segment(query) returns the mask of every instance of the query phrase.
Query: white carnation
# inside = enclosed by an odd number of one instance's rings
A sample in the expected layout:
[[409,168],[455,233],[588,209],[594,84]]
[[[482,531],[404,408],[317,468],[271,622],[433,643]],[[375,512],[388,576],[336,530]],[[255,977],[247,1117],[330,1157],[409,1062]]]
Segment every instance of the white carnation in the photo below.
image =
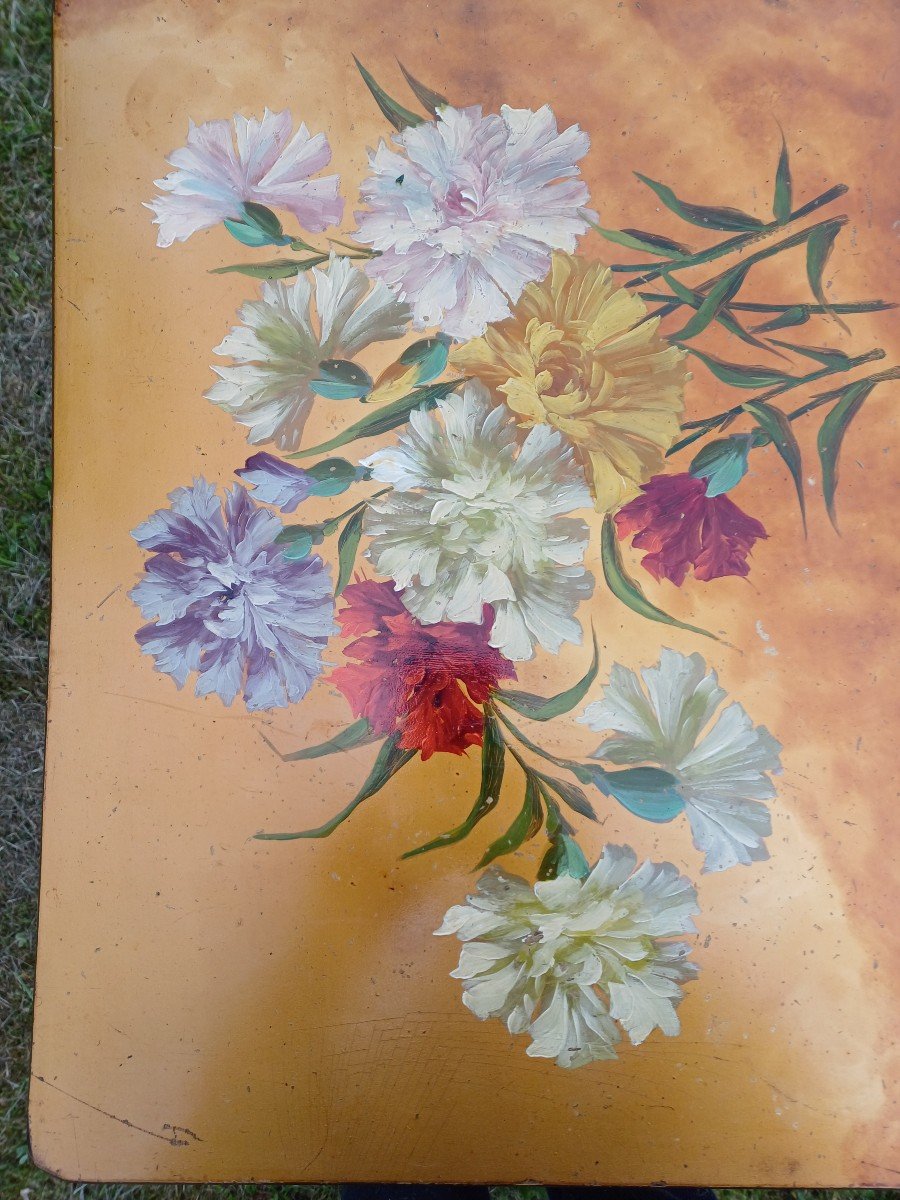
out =
[[582,564],[589,534],[584,521],[563,515],[592,504],[581,469],[560,434],[546,425],[535,426],[523,437],[505,405],[493,405],[485,387],[472,383],[439,403],[437,412],[412,412],[408,430],[395,445],[363,461],[377,480],[392,484],[394,490],[368,507],[364,531],[373,539],[367,554],[380,574],[393,579],[409,611],[425,624],[447,621],[482,623],[485,604],[495,610],[490,643],[513,661],[532,658],[536,644],[556,654],[563,642],[581,643],[583,632],[574,612],[593,589],[593,579]]
[[676,775],[696,847],[706,854],[704,870],[716,871],[769,858],[763,839],[772,832],[767,801],[776,795],[769,773],[780,773],[780,745],[764,726],[755,727],[743,707],[735,701],[721,710],[712,727],[706,730],[727,694],[699,654],[686,656],[664,647],[658,665],[641,671],[641,678],[620,664],[615,664],[602,699],[587,706],[580,720],[595,731],[612,731],[594,755],[620,765],[652,763]]
[[458,966],[450,975],[463,981],[463,1002],[479,1019],[502,1019],[511,1033],[529,1032],[533,1041],[526,1052],[533,1057],[553,1057],[560,1066],[575,1067],[600,1059],[615,1058],[620,1027],[637,1046],[656,1028],[673,1037],[680,1029],[676,1008],[682,998],[681,985],[696,976],[697,966],[686,961],[690,946],[671,937],[696,930],[690,917],[698,911],[695,888],[670,863],[637,865],[636,854],[628,847],[606,846],[597,865],[584,880],[566,876],[531,884],[493,868],[486,873],[465,905],[451,907],[436,935],[456,935],[463,943]]

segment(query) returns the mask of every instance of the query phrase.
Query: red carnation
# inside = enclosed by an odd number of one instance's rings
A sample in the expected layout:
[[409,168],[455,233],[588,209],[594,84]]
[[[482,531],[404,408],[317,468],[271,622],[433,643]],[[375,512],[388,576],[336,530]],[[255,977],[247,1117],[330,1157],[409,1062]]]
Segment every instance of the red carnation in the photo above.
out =
[[501,678],[516,678],[513,666],[488,642],[492,620],[490,609],[486,607],[484,624],[442,622],[425,626],[407,611],[392,584],[363,580],[349,585],[343,593],[348,604],[337,616],[344,635],[361,635],[343,650],[346,657],[357,660],[332,672],[332,680],[346,697],[355,715],[367,718],[374,732],[385,735],[400,730],[399,747],[419,751],[423,760],[440,751],[462,754],[469,746],[482,744],[483,715],[480,709]]
[[707,480],[685,473],[673,475],[657,475],[641,488],[643,493],[627,504],[615,515],[616,526],[620,539],[635,533],[632,544],[635,548],[648,551],[641,564],[658,580],[664,577],[680,587],[692,565],[698,580],[706,581],[729,575],[746,576],[749,572],[747,558],[755,542],[768,536],[762,524],[742,511],[723,493],[711,497],[707,495]]

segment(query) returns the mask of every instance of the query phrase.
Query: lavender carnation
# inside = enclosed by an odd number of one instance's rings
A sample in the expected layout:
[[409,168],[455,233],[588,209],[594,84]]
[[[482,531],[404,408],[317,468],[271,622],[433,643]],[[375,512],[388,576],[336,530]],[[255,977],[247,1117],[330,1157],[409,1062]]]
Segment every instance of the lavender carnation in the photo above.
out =
[[129,593],[149,621],[135,635],[144,652],[155,657],[157,669],[169,674],[181,688],[192,672],[197,672],[196,695],[215,693],[229,706],[241,691],[249,711],[282,707],[303,698],[322,669],[322,650],[335,628],[333,595],[327,570],[318,555],[289,562],[274,541],[283,525],[273,513],[256,504],[242,485],[234,485],[222,504],[213,485],[198,477],[190,487],[178,488],[170,494],[171,508],[158,510],[133,531],[134,539],[153,556],[145,563],[145,576]]

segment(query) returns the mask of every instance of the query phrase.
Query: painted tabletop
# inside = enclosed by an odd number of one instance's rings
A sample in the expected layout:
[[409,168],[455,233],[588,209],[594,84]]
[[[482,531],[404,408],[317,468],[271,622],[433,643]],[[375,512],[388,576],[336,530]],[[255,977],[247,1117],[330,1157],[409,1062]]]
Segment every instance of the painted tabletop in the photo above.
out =
[[[34,1154],[42,1167],[77,1180],[355,1180],[889,1186],[899,1182],[896,649],[896,314],[862,302],[897,298],[896,8],[887,0],[765,0],[365,3],[276,0],[61,0],[55,30],[56,193],[55,422],[52,645],[31,1119]],[[812,226],[776,255],[757,252]],[[702,253],[734,237],[732,258]]]

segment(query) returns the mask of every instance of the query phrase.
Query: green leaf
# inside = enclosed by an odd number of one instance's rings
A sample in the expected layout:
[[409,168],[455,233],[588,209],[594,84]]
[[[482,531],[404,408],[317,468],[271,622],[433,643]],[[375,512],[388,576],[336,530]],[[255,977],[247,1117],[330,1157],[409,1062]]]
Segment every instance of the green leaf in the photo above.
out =
[[314,759],[360,746],[376,739],[366,718],[361,718],[327,741],[281,756],[284,761],[293,761]]
[[369,393],[374,385],[373,379],[363,368],[349,360],[327,359],[319,363],[319,378],[311,380],[309,385],[311,390],[324,398],[340,400],[347,399],[361,399]]
[[406,109],[390,97],[380,86],[354,54],[354,61],[362,77],[374,98],[381,112],[394,128],[401,132],[406,128],[424,123],[424,118]]
[[786,308],[781,314],[753,327],[754,332],[761,333],[801,325],[807,323],[811,315],[807,306],[803,305],[793,305]]
[[706,496],[713,497],[726,493],[738,484],[744,476],[748,468],[749,452],[753,443],[753,435],[739,434],[727,438],[714,440],[706,444],[695,457],[689,466],[689,473],[696,478],[706,479],[707,483]]
[[807,240],[807,276],[814,295],[819,302],[842,328],[849,332],[848,326],[833,310],[824,292],[823,279],[824,269],[831,254],[838,234],[844,222],[837,219],[822,224],[812,229]]
[[526,784],[524,802],[520,811],[507,831],[491,843],[478,863],[475,869],[481,869],[497,858],[518,849],[525,841],[535,836],[543,822],[543,813],[536,780],[530,772],[526,777]]
[[738,293],[750,268],[751,263],[745,262],[737,265],[724,273],[706,295],[696,312],[682,329],[669,335],[669,341],[685,341],[697,335],[707,328]]
[[774,343],[819,363],[836,371],[849,369],[852,364],[850,357],[844,352],[838,349],[823,347],[814,347],[788,343],[775,339],[771,339]]
[[272,239],[267,235],[256,228],[243,222],[225,218],[223,224],[228,232],[241,244],[256,248],[274,244]]
[[691,252],[676,242],[637,230],[613,230],[604,228],[589,219],[588,224],[605,239],[615,244],[637,251],[669,258],[672,257],[679,258]]
[[685,802],[677,787],[677,779],[670,773],[655,767],[636,767],[615,771],[607,771],[597,784],[605,794],[610,795],[634,815],[655,823],[665,823],[671,821],[683,811]]
[[440,399],[450,394],[462,386],[466,379],[456,379],[414,389],[409,395],[391,404],[378,408],[328,441],[288,456],[293,459],[315,456],[335,450],[357,439],[376,437],[406,422],[411,412],[418,408],[430,408]]
[[599,650],[596,633],[592,631],[593,645],[593,654],[592,661],[585,675],[569,688],[549,698],[522,691],[498,690],[495,694],[495,698],[528,718],[538,721],[546,721],[568,712],[576,706],[586,694],[597,675],[599,663]]
[[562,832],[551,839],[550,845],[539,867],[537,875],[538,881],[556,878],[563,874],[578,878],[583,878],[591,872],[589,865],[577,842],[567,834]]
[[410,858],[431,850],[459,842],[469,835],[475,827],[498,803],[504,772],[505,747],[496,719],[487,711],[484,716],[484,724],[482,754],[482,775],[479,793],[474,805],[466,819],[458,826],[426,843],[403,854],[403,858]]
[[749,400],[743,406],[746,411],[751,414],[776,448],[787,466],[793,479],[798,498],[805,534],[806,523],[805,500],[803,486],[801,451],[789,419],[783,411],[763,401],[757,400]]
[[425,110],[431,114],[435,114],[439,109],[448,105],[449,101],[441,94],[429,88],[416,79],[406,68],[403,63],[398,60],[398,64],[409,86]]
[[794,377],[776,369],[763,366],[748,366],[725,362],[694,348],[689,348],[689,353],[700,360],[711,372],[720,381],[734,387],[752,389],[768,388],[791,383]]
[[400,770],[417,752],[413,750],[400,749],[397,744],[400,734],[395,732],[383,742],[372,770],[361,789],[350,803],[335,816],[317,828],[291,833],[257,833],[254,837],[258,840],[285,841],[289,840],[323,838],[331,834],[362,803],[380,790],[396,772]]
[[447,335],[439,334],[435,336],[420,340],[407,347],[399,357],[398,362],[404,366],[416,366],[418,370],[416,382],[420,384],[428,384],[444,371],[447,365],[451,340]]
[[236,264],[212,269],[209,273],[218,274],[236,273],[259,279],[270,280],[289,278],[300,274],[311,267],[318,265],[327,260],[323,255],[315,258],[301,261],[278,259],[262,263],[248,263]]
[[[243,205],[245,222],[255,227],[270,237],[273,241],[283,237],[283,230],[281,222],[277,215],[266,206],[250,201],[245,201]],[[291,239],[286,239],[287,243]]]
[[789,157],[785,139],[782,134],[782,146],[776,173],[773,202],[773,213],[776,220],[779,224],[785,224],[790,220],[792,209],[792,186]]
[[686,203],[680,200],[670,188],[649,178],[638,172],[634,172],[639,180],[652,189],[666,207],[682,219],[693,225],[725,231],[754,232],[764,228],[764,223],[752,216],[734,208],[702,206]]
[[[772,351],[770,346],[756,338],[741,326],[731,312],[724,309],[716,314],[715,319],[725,328],[742,341],[759,349],[772,353],[781,358],[786,357],[776,351]],[[664,278],[675,295],[684,303],[698,310],[705,299],[703,293],[692,291],[666,272]],[[671,335],[671,340],[676,341],[676,335]],[[658,311],[656,315],[661,316],[664,314]]]
[[354,483],[366,478],[368,474],[365,470],[342,458],[327,458],[305,469],[307,474],[316,480],[310,491],[311,495],[326,497],[336,496],[343,493]]
[[359,545],[361,540],[365,507],[361,508],[351,515],[341,532],[338,539],[338,577],[335,589],[335,597],[339,596],[350,581]]
[[324,531],[321,525],[304,525],[299,524],[283,527],[275,537],[275,544],[284,545],[283,557],[291,562],[306,558],[310,553],[314,545],[321,544],[324,540]]
[[580,815],[592,820],[597,821],[596,812],[582,789],[572,784],[540,773],[539,777],[544,786],[551,790],[569,807]]
[[612,593],[630,609],[649,620],[667,624],[718,641],[715,635],[703,629],[680,621],[670,616],[647,599],[639,585],[628,576],[624,569],[612,515],[607,513],[604,518],[601,537],[601,560],[606,581]]
[[823,492],[829,517],[835,530],[839,532],[836,513],[835,500],[838,478],[839,456],[844,436],[851,422],[859,411],[874,385],[871,380],[861,380],[848,386],[841,397],[825,418],[818,433],[817,444],[823,475]]
[[689,247],[672,239],[654,233],[630,228],[626,228],[620,232],[641,241],[648,252],[653,253],[656,249],[678,256],[686,256],[692,253]]

